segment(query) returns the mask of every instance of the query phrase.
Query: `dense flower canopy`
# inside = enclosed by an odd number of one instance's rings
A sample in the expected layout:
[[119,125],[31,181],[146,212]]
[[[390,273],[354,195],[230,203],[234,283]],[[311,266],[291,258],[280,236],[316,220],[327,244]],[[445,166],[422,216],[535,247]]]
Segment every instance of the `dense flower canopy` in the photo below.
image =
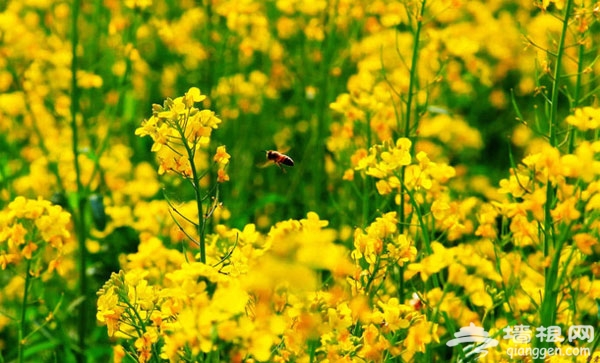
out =
[[[8,0],[0,6],[0,288],[0,361],[229,362],[508,362],[519,361],[586,362],[598,359],[600,286],[600,206],[599,3],[594,0],[535,0],[479,1],[436,0],[106,1]],[[489,335],[463,345],[456,334],[476,331]]]

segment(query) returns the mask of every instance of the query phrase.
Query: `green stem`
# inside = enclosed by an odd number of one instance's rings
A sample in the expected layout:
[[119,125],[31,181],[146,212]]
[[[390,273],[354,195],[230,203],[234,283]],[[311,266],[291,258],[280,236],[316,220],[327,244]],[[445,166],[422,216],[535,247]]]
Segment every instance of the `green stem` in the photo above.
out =
[[[363,179],[362,204],[362,226],[365,227],[370,223],[370,211],[371,207],[370,205],[371,195],[371,191],[373,188],[372,178],[365,178]],[[372,131],[370,125],[370,115],[371,114],[367,113],[366,118],[366,127],[365,127],[367,138],[367,148],[370,148],[372,145]]]
[[426,4],[426,0],[422,0],[420,12],[417,18],[412,57],[410,68],[409,89],[408,89],[405,130],[404,135],[410,139],[412,110],[412,104],[414,95],[414,91],[417,81],[417,76],[419,51],[420,35],[423,23],[422,19],[424,15]]
[[398,298],[400,302],[404,302],[405,297],[404,288],[405,290],[404,273],[404,266],[398,266],[399,271],[397,279],[398,291]]
[[[552,88],[552,95],[550,108],[549,139],[551,145],[555,147],[556,139],[556,130],[555,130],[557,114],[557,103],[559,91],[559,86],[560,72],[564,50],[564,44],[567,31],[568,21],[573,1],[568,0],[566,5],[563,23],[563,27],[558,47],[556,64],[554,72],[554,80]],[[557,248],[556,243],[551,214],[551,210],[555,196],[555,189],[548,178],[546,189],[546,202],[544,208],[543,252],[545,257],[548,257],[551,249],[550,247]],[[553,269],[547,267],[545,272],[546,276],[546,285],[545,296],[543,306],[552,311],[555,310],[549,305],[555,305],[555,302],[548,301],[552,292],[552,288],[548,289],[552,284],[556,277],[552,275]],[[542,311],[542,320],[549,323],[555,318],[546,312]],[[553,252],[557,257],[561,252],[555,249]]]
[[27,264],[25,273],[25,277],[24,290],[22,302],[20,322],[18,332],[18,362],[23,363],[24,355],[25,337],[25,333],[26,313],[28,296],[29,286],[31,279],[30,272],[31,260],[27,260]]
[[206,263],[205,233],[205,227],[206,219],[204,218],[203,211],[201,191],[199,181],[198,174],[195,166],[193,160],[191,160],[191,165],[194,182],[195,195],[198,212],[198,219],[197,232],[199,236],[200,252],[200,262]]
[[[411,139],[411,127],[412,107],[414,90],[417,82],[418,58],[419,57],[420,35],[423,24],[422,18],[423,19],[426,6],[426,0],[422,0],[419,14],[417,18],[416,28],[414,36],[414,40],[412,56],[410,68],[409,85],[406,106],[405,124],[404,137]],[[404,233],[405,224],[406,222],[404,193],[409,193],[404,184],[405,176],[405,167],[402,167],[400,178],[401,183],[400,192],[399,217],[400,224],[399,222],[400,233]],[[411,155],[415,144],[414,141],[411,146]],[[417,120],[415,120],[415,127],[416,129]]]
[[[550,266],[545,268],[544,275],[545,275],[544,294],[541,305],[540,316],[541,325],[546,327],[554,325],[556,317],[557,301],[558,290],[559,281],[556,280],[558,276],[558,264],[565,238],[560,238],[557,243],[551,212],[552,207],[553,208],[556,195],[556,188],[552,186],[550,178],[548,178],[546,188],[546,202],[544,208],[543,239],[543,253],[546,258],[550,257],[550,253],[552,253],[552,262]],[[567,0],[563,21],[563,26],[558,46],[550,104],[550,114],[548,135],[549,141],[552,146],[556,146],[556,133],[558,106],[558,98],[560,87],[560,81],[565,39],[567,35],[568,27],[568,22],[573,4],[573,0]],[[545,347],[549,345],[549,342],[540,341],[536,343],[540,347]],[[544,361],[537,359],[538,362]]]
[[563,22],[563,26],[560,37],[557,51],[555,67],[553,74],[552,90],[550,108],[550,115],[548,135],[549,141],[552,146],[556,146],[556,131],[558,107],[558,98],[560,91],[560,81],[563,57],[565,49],[564,45],[567,34],[568,26],[568,22],[573,4],[573,0],[567,0],[567,5],[566,3]]
[[369,277],[367,283],[366,283],[364,288],[365,292],[369,298],[369,301],[372,302],[372,300],[375,294],[378,290],[379,289],[374,289],[373,291],[369,291],[379,271],[381,262],[381,257],[379,256],[378,255],[374,265],[372,274]]
[[314,154],[312,157],[315,163],[314,174],[315,181],[313,185],[314,189],[314,197],[316,201],[325,200],[326,196],[323,191],[326,191],[325,151],[324,145],[329,123],[328,115],[329,105],[332,100],[330,93],[334,89],[330,74],[331,66],[339,40],[336,35],[336,21],[338,5],[339,0],[335,0],[332,7],[333,12],[330,16],[326,17],[325,24],[327,31],[324,43],[320,45],[323,50],[323,57],[318,69],[320,73],[318,76],[318,81],[320,85],[319,89],[322,95],[317,101],[316,118],[317,116],[316,134],[314,138]]
[[[578,49],[578,67],[575,86],[574,89],[573,103],[572,106],[574,108],[579,106],[580,102],[580,96],[582,85],[582,77],[584,70],[584,65],[585,45],[582,43],[580,43]],[[572,153],[575,147],[575,136],[577,131],[574,127],[570,127],[571,129],[569,133],[568,146],[568,153]]]
[[88,285],[86,273],[87,263],[87,252],[85,243],[86,239],[85,212],[85,193],[81,178],[81,173],[80,166],[78,162],[78,148],[79,138],[77,122],[77,115],[79,111],[79,91],[77,83],[78,57],[77,58],[78,36],[78,32],[77,25],[80,7],[80,0],[73,0],[71,12],[71,54],[72,58],[71,63],[71,101],[70,108],[71,120],[73,161],[76,176],[77,192],[77,205],[75,209],[76,217],[74,217],[80,253],[79,258],[79,284],[80,296],[85,300],[79,305],[78,328],[78,341],[79,349],[77,353],[77,361],[81,363],[86,361],[86,347],[85,338],[88,331],[87,327],[88,311],[89,302],[85,301],[88,296]]
[[584,72],[585,66],[584,60],[585,52],[585,43],[580,43],[578,47],[578,66],[575,86],[574,89],[573,103],[573,107],[578,107],[580,103],[581,94],[582,86],[582,76]]
[[[198,213],[197,233],[199,237],[200,257],[200,261],[206,264],[205,232],[206,219],[203,214],[202,198],[200,184],[200,179],[206,174],[199,175],[194,161],[195,155],[195,145],[191,148],[186,141],[186,138],[184,133],[185,129],[178,127],[181,137],[183,146],[185,147],[188,157],[192,174],[192,181],[194,189],[196,202]],[[189,112],[185,117],[189,119]]]
[[[554,324],[556,309],[556,296],[557,292],[555,288],[555,282],[558,269],[557,266],[560,255],[561,244],[557,246],[552,220],[551,211],[555,194],[555,190],[548,177],[546,188],[546,202],[544,208],[543,253],[547,259],[551,251],[554,256],[551,266],[544,268],[545,281],[544,286],[544,294],[540,309],[541,319],[541,325],[546,327]],[[540,342],[540,346],[546,346],[548,342]]]
[[[215,73],[214,66],[220,63],[215,61],[215,53],[211,47],[207,46],[209,61],[205,62],[206,66],[206,73],[204,79],[204,87],[207,91],[204,93],[209,94],[212,92],[214,80],[216,77]],[[206,17],[207,21],[205,23],[206,27],[204,30],[204,44],[209,45],[214,43],[211,39],[212,34],[213,30],[213,16],[212,1],[202,1],[202,4],[206,12]]]
[[400,199],[399,208],[399,232],[400,234],[404,233],[405,228],[406,224],[405,207],[405,193],[409,193],[404,183],[405,177],[405,171],[406,167],[402,166],[400,174],[400,180],[401,182],[399,195]]
[[[431,244],[432,243],[431,239],[430,230],[428,229],[421,210],[421,205],[415,200],[413,191],[407,191],[409,198],[410,196],[410,201],[413,207],[419,222],[419,227],[421,231],[421,235],[423,239],[424,245],[424,250],[427,256],[433,255],[433,250]],[[433,286],[427,288],[438,287],[443,285],[440,281],[441,278],[437,272],[430,277],[433,282]],[[427,283],[429,285],[429,279]]]

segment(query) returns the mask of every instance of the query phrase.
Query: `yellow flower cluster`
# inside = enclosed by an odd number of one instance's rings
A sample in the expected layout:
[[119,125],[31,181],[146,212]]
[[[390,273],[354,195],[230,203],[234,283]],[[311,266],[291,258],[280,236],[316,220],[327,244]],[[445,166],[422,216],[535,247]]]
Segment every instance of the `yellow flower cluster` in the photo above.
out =
[[[444,189],[443,185],[456,174],[454,168],[444,163],[437,163],[430,160],[425,152],[419,152],[414,163],[411,154],[412,142],[406,138],[399,138],[395,143],[387,142],[371,147],[367,153],[358,151],[353,158],[354,170],[363,172],[367,175],[377,179],[376,188],[380,195],[385,195],[396,192],[396,202],[400,204],[400,195],[405,195],[405,191],[413,191],[426,190],[430,196],[430,201]],[[345,178],[352,179],[352,174],[346,174]]]
[[[482,314],[507,301],[502,307],[506,312],[540,324],[536,314],[542,301],[540,294],[532,300],[529,291],[544,291],[544,270],[550,262],[542,256],[543,222],[550,217],[551,236],[561,231],[560,240],[573,242],[560,249],[559,276],[571,276],[566,283],[573,285],[573,290],[564,294],[591,294],[577,299],[582,308],[581,314],[595,314],[597,310],[592,301],[598,297],[597,284],[585,275],[569,275],[576,267],[590,263],[589,257],[600,253],[598,222],[594,216],[598,206],[598,183],[600,168],[598,142],[580,141],[571,152],[564,154],[546,144],[537,152],[524,158],[521,165],[511,171],[511,177],[500,182],[500,187],[491,202],[485,202],[478,197],[456,198],[445,184],[455,173],[455,169],[447,165],[431,162],[424,152],[418,152],[414,165],[411,155],[411,141],[401,138],[394,143],[386,142],[366,150],[360,148],[351,158],[355,170],[375,178],[378,192],[384,196],[392,192],[405,197],[402,221],[396,211],[387,213],[363,230],[356,230],[352,255],[357,269],[349,279],[354,289],[373,289],[379,294],[386,292],[394,295],[398,286],[419,276],[425,285],[425,291],[416,300],[427,306],[436,306],[437,312],[442,312],[462,326],[481,319]],[[572,324],[574,314],[559,314],[558,322],[565,325]],[[546,208],[549,188],[556,197],[547,215]],[[445,239],[449,242],[462,241],[449,249],[441,241]],[[492,242],[512,247],[506,253]],[[557,309],[570,310],[564,298]],[[505,321],[497,320],[494,325],[499,329],[506,326]],[[575,118],[583,119],[582,111],[576,110]],[[529,263],[521,262],[526,257]],[[446,286],[442,292],[440,284]]]
[[[383,282],[379,269],[376,277],[364,275],[356,280],[354,270],[373,255],[360,246],[365,239],[384,238],[386,245],[378,258],[386,270],[413,260],[417,251],[407,237],[396,233],[394,215],[389,215],[373,223],[363,236],[358,230],[353,255],[356,265],[353,269],[345,248],[334,243],[336,233],[326,228],[328,223],[311,212],[305,219],[282,221],[273,226],[267,235],[260,234],[249,224],[242,230],[230,230],[223,226],[216,229],[220,234],[210,237],[208,264],[188,261],[178,252],[164,248],[156,237],[144,237],[138,253],[129,255],[123,265],[125,270],[113,275],[99,292],[97,320],[108,327],[109,335],[128,342],[116,350],[116,359],[126,351],[142,363],[159,358],[171,361],[198,361],[216,355],[229,361],[268,361],[279,362],[308,359],[306,347],[312,344],[319,347],[314,353],[320,361],[352,361],[353,357],[368,361],[381,360],[389,352],[409,359],[417,352],[424,352],[426,345],[438,340],[436,325],[428,321],[416,305],[407,304],[393,296],[397,292],[388,281],[389,292],[376,294]],[[405,335],[406,339],[398,340],[398,335]],[[371,254],[362,256],[359,250]]]
[[[74,301],[75,276],[50,288],[27,280],[74,276],[69,212],[44,200],[52,195],[70,206],[81,241],[81,275],[104,264],[98,251],[122,252],[111,244],[122,229],[141,237],[137,252],[120,256],[120,269],[99,292],[97,317],[117,343],[114,360],[334,362],[458,360],[442,347],[454,328],[476,322],[497,337],[505,326],[518,322],[536,324],[547,314],[562,326],[597,320],[599,292],[600,124],[600,109],[593,99],[600,62],[595,61],[598,39],[598,1],[539,0],[485,1],[249,0],[192,1],[108,0],[81,8],[75,29],[68,28],[75,9],[62,0],[11,0],[0,5],[0,206],[0,269],[16,276],[2,279],[0,347],[16,341],[29,354],[47,343],[28,339],[46,328],[30,317],[62,302],[55,291],[65,290],[64,299]],[[513,142],[525,156],[495,188],[486,165],[469,166],[464,158],[483,148],[484,138],[504,127],[491,117],[512,102],[523,125],[515,129]],[[262,134],[273,134],[276,146],[295,144],[297,179],[287,182],[277,173],[253,175],[251,155],[239,161],[231,190],[218,184],[228,182],[231,156],[225,146],[214,145],[213,132],[224,120],[233,122],[223,130],[223,138],[234,140],[238,152],[264,149]],[[157,105],[135,134],[151,137],[159,172],[121,135],[141,103],[158,94],[173,95],[191,83],[204,85],[211,101],[194,86],[182,96]],[[90,230],[87,196],[103,198],[108,221],[104,231]],[[270,222],[306,203],[332,221],[333,228],[312,211],[303,218],[279,221],[266,232]],[[158,174],[183,176],[165,180],[173,186],[160,201]],[[222,224],[231,213],[220,203],[233,201],[235,229]],[[275,205],[285,200],[275,191],[288,187],[291,200],[280,212]],[[5,333],[20,312],[24,315],[17,334]],[[529,98],[550,107],[519,108]],[[490,352],[487,361],[507,360],[497,352]],[[179,186],[192,184],[195,200]],[[7,360],[24,360],[9,351]],[[560,102],[550,98],[554,86]],[[260,126],[245,134],[247,124]],[[570,5],[570,17],[561,18]],[[245,223],[256,216],[257,225]]]
[[410,236],[398,231],[398,221],[396,212],[390,212],[377,219],[364,230],[356,229],[354,236],[354,248],[351,255],[356,265],[356,270],[350,280],[350,284],[355,290],[368,295],[371,289],[376,290],[384,281],[390,271],[414,261],[417,256],[417,250]]
[[483,146],[483,142],[482,137],[479,131],[469,126],[467,122],[461,118],[457,117],[452,117],[446,114],[439,114],[432,117],[426,117],[422,118],[419,124],[418,133],[419,137],[438,140],[445,146],[455,153],[459,153],[465,149],[471,149],[480,150]]
[[[292,329],[289,339],[294,339],[294,354],[302,354],[304,340],[309,339],[318,327],[316,317],[311,315],[311,305],[316,297],[305,301],[306,293],[317,290],[317,269],[328,270],[340,276],[346,269],[343,247],[334,245],[332,231],[321,229],[327,224],[312,212],[306,220],[282,222],[273,228],[268,236],[261,236],[249,226],[242,231],[221,231],[225,239],[210,238],[214,243],[209,246],[209,265],[196,262],[185,262],[186,258],[178,252],[164,248],[157,238],[147,236],[143,240],[139,252],[129,256],[123,266],[128,271],[115,274],[99,292],[98,309],[98,320],[109,327],[109,335],[127,338],[135,336],[136,355],[140,361],[146,361],[153,353],[171,361],[190,360],[210,353],[227,342],[232,345],[228,355],[234,361],[248,354],[263,362],[270,357],[273,346],[280,343],[285,329]],[[230,251],[219,252],[232,234],[236,239],[224,247]],[[321,258],[323,250],[327,252],[326,259]],[[157,352],[159,339],[163,348]]]
[[262,2],[250,1],[245,1],[241,2],[237,1],[227,0],[218,3],[215,7],[215,12],[223,17],[225,20],[228,31],[230,31],[233,39],[228,39],[228,41],[235,41],[240,57],[240,63],[247,64],[252,60],[255,52],[268,53],[271,46],[276,46],[277,42],[271,35],[269,31],[269,21],[265,13],[265,6]]
[[[217,129],[221,121],[212,110],[205,109],[199,110],[194,105],[205,100],[206,96],[201,94],[198,88],[192,87],[184,96],[166,100],[163,106],[153,104],[153,115],[142,123],[142,126],[135,130],[135,134],[142,137],[149,135],[154,142],[151,150],[157,153],[159,164],[159,174],[174,173],[184,177],[196,179],[199,175],[197,169],[208,169],[207,160],[195,157],[204,148],[209,145],[212,130]],[[225,169],[229,161],[229,156],[222,145],[217,151],[215,161],[219,166],[218,182],[228,181]]]
[[[76,273],[73,257],[76,246],[72,238],[71,215],[60,207],[40,198],[36,199],[28,199],[19,195],[0,212],[0,265],[2,289],[0,296],[0,330],[2,334],[3,355],[13,349],[8,347],[8,342],[13,342],[14,333],[18,330],[21,338],[18,344],[18,350],[22,351],[27,344],[37,340],[37,331],[53,331],[56,317],[61,314],[60,307],[63,300],[65,290],[75,288],[74,281],[71,277]],[[36,322],[31,324],[27,318]],[[13,347],[17,348],[16,341]]]
[[[539,152],[525,157],[521,165],[511,171],[511,177],[500,182],[500,191],[511,197],[507,203],[497,204],[504,215],[511,218],[510,228],[514,235],[514,243],[519,246],[536,245],[540,242],[539,224],[547,218],[552,218],[554,228],[560,229],[564,226],[581,225],[578,229],[582,233],[588,231],[596,231],[600,225],[593,218],[587,222],[583,217],[594,213],[600,206],[599,186],[600,176],[600,163],[597,159],[600,154],[600,142],[582,141],[571,154],[562,155],[558,149],[547,145]],[[597,245],[598,234],[593,232],[590,238],[577,238],[576,241],[587,241],[581,244],[581,251],[591,254],[590,246]],[[552,206],[549,217],[545,211],[549,189],[552,193],[556,193],[557,200]]]
[[[597,281],[590,282],[589,277],[574,272],[577,266],[587,266],[597,273],[597,265],[589,258],[600,253],[599,234],[599,222],[595,216],[600,205],[600,163],[598,159],[600,152],[600,142],[595,142],[582,141],[574,149],[572,153],[562,153],[557,149],[546,144],[536,153],[526,156],[518,166],[512,169],[510,177],[500,182],[500,191],[507,196],[506,200],[492,203],[505,219],[509,230],[509,238],[504,243],[514,245],[519,250],[534,249],[528,257],[528,264],[520,262],[523,258],[522,254],[516,251],[501,257],[502,276],[505,282],[519,281],[523,290],[517,290],[514,296],[510,296],[510,305],[517,307],[521,311],[534,311],[540,302],[540,295],[534,297],[534,303],[526,292],[534,290],[544,291],[543,271],[551,264],[550,259],[545,259],[542,250],[547,247],[556,260],[559,276],[566,276],[565,284],[571,286],[571,290],[560,291],[558,298],[561,302],[558,308],[568,310],[566,303],[562,298],[563,294],[582,293],[577,300],[577,306],[584,310],[578,312],[596,314],[597,309],[590,300],[599,298]],[[564,324],[571,324],[574,318],[572,312],[558,315],[558,320]]]
[[570,115],[565,119],[567,123],[574,126],[581,131],[596,130],[600,128],[600,108],[586,107],[575,109],[574,114]]
[[59,206],[53,205],[48,201],[40,199],[35,200],[18,197],[0,212],[0,267],[4,270],[10,265],[19,265],[22,260],[36,261],[36,265],[27,272],[38,275],[45,270],[50,273],[54,271],[62,272],[61,263],[65,245],[71,241],[71,235],[69,229],[71,220],[70,215]]
[[261,112],[263,103],[263,97],[274,98],[278,97],[278,93],[270,84],[268,76],[259,71],[253,71],[248,75],[238,74],[227,77],[222,77],[213,91],[212,96],[219,106],[224,119],[226,120],[239,118],[240,114],[245,115],[259,114]]

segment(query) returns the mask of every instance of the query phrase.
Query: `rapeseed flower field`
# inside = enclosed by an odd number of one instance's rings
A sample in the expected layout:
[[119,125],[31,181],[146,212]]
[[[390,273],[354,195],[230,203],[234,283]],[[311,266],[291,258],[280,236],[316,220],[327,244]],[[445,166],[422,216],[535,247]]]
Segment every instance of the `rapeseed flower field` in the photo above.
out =
[[0,362],[600,362],[600,2],[593,0],[241,0],[4,0],[0,8]]

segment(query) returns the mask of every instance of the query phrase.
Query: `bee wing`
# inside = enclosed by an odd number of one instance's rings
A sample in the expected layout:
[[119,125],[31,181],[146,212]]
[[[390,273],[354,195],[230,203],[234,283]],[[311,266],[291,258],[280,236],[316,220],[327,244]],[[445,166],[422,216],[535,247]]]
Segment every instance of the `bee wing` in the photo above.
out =
[[290,146],[278,145],[277,151],[283,154],[286,154],[291,148]]
[[268,160],[267,161],[260,163],[256,165],[259,168],[264,168],[274,165],[274,163],[272,161]]

